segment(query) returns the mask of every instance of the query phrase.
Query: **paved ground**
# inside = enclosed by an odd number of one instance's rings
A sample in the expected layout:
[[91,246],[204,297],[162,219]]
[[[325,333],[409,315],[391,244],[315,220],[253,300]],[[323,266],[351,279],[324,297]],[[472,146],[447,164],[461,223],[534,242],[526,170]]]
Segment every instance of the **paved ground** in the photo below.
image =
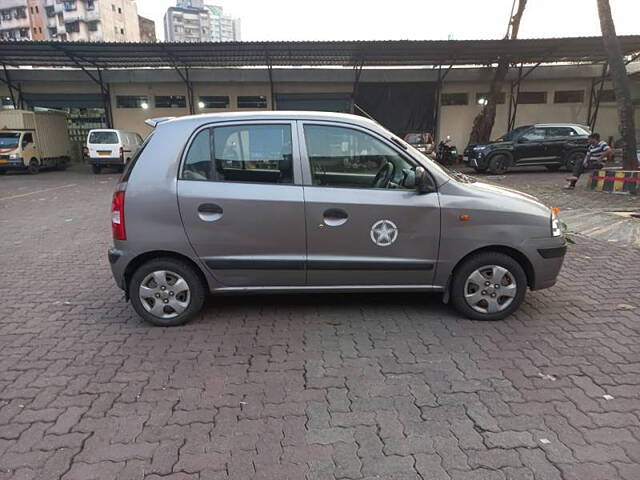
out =
[[[586,480],[640,480],[640,250],[580,235],[571,250],[558,285],[552,290],[532,293],[516,316],[500,323],[482,323],[463,320],[440,302],[440,297],[420,294],[242,297],[210,299],[201,319],[183,328],[158,329],[140,322],[112,282],[105,253],[110,240],[108,208],[115,175],[94,176],[79,170],[0,177],[0,277],[0,479],[92,480],[125,479],[259,479]],[[570,196],[556,193],[564,175],[540,172],[512,174],[494,181],[535,190],[551,204],[608,209],[612,204],[637,205],[637,200],[578,191]]]

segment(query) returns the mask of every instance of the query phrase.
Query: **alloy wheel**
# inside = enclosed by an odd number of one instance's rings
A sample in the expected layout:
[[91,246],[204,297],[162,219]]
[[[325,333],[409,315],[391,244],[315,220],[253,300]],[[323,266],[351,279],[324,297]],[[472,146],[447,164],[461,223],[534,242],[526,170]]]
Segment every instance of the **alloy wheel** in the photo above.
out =
[[141,283],[139,289],[139,298],[142,305],[146,311],[158,318],[167,319],[175,318],[182,313],[188,308],[191,296],[189,286],[185,279],[176,273],[168,270],[159,270],[151,273],[146,276]]
[[487,265],[477,269],[470,274],[465,283],[464,290],[464,297],[468,305],[474,310],[480,313],[489,314],[501,312],[509,308],[516,296],[518,287],[514,275],[507,269],[498,265]]

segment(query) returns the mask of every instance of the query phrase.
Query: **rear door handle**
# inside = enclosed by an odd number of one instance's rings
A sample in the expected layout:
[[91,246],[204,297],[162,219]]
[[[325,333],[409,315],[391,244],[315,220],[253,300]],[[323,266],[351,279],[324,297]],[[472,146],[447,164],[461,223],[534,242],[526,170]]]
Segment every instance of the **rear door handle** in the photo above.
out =
[[323,224],[329,226],[335,227],[340,226],[346,223],[348,219],[348,214],[345,210],[337,208],[332,208],[324,211],[323,216]]
[[223,208],[216,204],[207,204],[209,203],[199,205],[198,210],[198,215],[201,220],[207,222],[213,222],[217,221],[222,218],[223,214]]

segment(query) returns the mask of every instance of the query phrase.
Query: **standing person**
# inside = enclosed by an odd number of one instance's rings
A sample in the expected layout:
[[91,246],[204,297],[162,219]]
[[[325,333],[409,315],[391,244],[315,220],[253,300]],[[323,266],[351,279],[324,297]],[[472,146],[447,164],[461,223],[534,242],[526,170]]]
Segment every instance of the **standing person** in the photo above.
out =
[[564,188],[570,190],[574,189],[577,182],[581,174],[588,170],[601,169],[604,165],[603,161],[612,160],[614,156],[614,152],[606,142],[600,140],[600,135],[597,133],[593,133],[588,137],[589,147],[587,153],[583,161],[576,162],[573,168],[572,176],[568,177],[567,180],[570,183]]

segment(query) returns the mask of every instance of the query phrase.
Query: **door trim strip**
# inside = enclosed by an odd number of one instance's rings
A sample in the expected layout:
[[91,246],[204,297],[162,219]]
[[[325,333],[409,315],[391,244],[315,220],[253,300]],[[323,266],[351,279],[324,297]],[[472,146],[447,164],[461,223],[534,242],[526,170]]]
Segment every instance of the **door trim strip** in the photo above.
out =
[[289,259],[227,258],[211,259],[205,261],[206,265],[213,270],[297,270],[330,271],[352,270],[361,271],[430,271],[434,269],[434,262],[418,260],[400,260],[396,261],[390,260],[385,261],[373,260],[315,260]]

